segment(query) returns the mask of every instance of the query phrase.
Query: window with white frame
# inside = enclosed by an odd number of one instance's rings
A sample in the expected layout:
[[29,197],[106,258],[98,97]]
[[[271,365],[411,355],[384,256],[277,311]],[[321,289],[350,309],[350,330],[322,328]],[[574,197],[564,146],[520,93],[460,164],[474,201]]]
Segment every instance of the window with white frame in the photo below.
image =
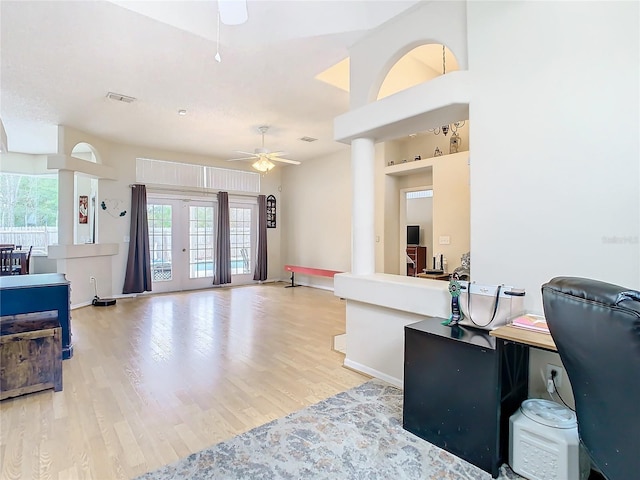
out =
[[0,243],[14,244],[26,248],[33,246],[33,252],[41,252],[46,253],[49,245],[58,243],[58,183],[57,174],[30,175],[0,172]]
[[199,165],[143,158],[136,158],[136,182],[155,185],[166,185],[191,189],[202,189],[251,193],[260,193],[260,174],[252,172]]

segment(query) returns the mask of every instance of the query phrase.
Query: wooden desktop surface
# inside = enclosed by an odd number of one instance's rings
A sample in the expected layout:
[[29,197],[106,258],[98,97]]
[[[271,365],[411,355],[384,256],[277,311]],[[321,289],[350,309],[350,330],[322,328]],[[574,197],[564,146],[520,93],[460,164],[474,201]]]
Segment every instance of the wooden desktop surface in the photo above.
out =
[[418,272],[417,277],[421,278],[439,280],[444,280],[448,281],[450,276],[451,275],[447,273],[433,274],[423,273],[419,273]]
[[512,326],[513,325],[506,325],[490,331],[490,335],[498,338],[524,344],[535,347],[557,352],[556,346],[550,334],[541,332],[532,331]]

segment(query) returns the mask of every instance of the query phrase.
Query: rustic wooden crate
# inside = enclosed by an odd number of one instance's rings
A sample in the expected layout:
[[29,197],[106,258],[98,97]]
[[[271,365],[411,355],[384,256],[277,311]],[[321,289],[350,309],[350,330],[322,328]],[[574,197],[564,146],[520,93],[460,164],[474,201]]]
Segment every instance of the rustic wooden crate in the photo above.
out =
[[40,312],[0,317],[0,400],[52,388],[56,391],[62,391],[62,333],[58,319],[57,311]]

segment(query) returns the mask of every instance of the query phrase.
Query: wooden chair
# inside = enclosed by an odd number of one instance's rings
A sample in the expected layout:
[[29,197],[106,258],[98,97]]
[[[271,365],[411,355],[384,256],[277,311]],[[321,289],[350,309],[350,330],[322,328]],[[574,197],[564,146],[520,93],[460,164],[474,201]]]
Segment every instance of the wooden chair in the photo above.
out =
[[26,269],[26,273],[29,274],[30,272],[30,259],[33,247],[34,246],[30,246],[28,252],[26,259],[25,267]]
[[23,252],[20,252],[19,256],[14,250],[13,255],[11,269],[11,274],[16,275],[29,274],[30,272],[29,268],[30,260],[31,255],[33,246],[30,247],[26,256],[23,256]]
[[0,275],[3,276],[12,274],[12,261],[14,246],[8,247],[0,247]]

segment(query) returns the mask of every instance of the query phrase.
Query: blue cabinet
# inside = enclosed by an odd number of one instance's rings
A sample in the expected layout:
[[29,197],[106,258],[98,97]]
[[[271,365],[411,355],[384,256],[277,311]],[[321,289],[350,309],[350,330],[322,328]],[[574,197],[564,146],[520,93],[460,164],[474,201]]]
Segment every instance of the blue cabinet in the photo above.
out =
[[0,316],[13,315],[54,310],[58,311],[58,318],[62,331],[62,358],[67,359],[73,357],[73,346],[71,342],[70,307],[70,283],[63,274],[35,274],[30,275],[0,276]]

